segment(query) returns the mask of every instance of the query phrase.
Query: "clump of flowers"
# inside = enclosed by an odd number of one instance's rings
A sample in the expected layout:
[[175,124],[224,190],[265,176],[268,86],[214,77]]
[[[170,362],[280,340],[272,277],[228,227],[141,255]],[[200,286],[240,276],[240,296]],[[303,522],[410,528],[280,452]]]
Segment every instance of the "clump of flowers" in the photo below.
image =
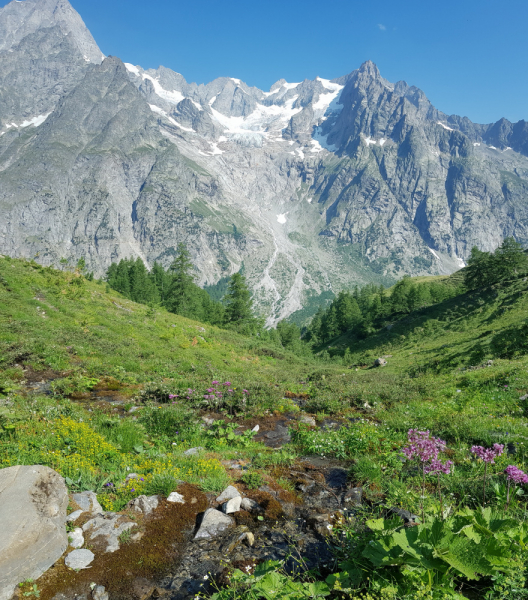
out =
[[423,501],[425,494],[425,474],[437,474],[438,484],[438,492],[440,496],[441,506],[442,511],[442,502],[440,492],[440,482],[439,477],[441,473],[448,474],[450,473],[453,462],[447,460],[444,464],[438,459],[438,455],[445,450],[447,446],[446,442],[431,435],[429,430],[421,431],[411,428],[408,432],[408,446],[404,447],[402,451],[408,460],[418,460],[422,465],[422,495],[421,499],[422,521],[424,518],[424,510]]
[[495,464],[493,459],[500,457],[504,450],[504,445],[496,443],[492,447],[487,449],[482,446],[478,446],[476,445],[472,446],[471,451],[475,456],[483,461],[485,465],[484,480],[483,494],[483,498],[484,504],[486,500],[486,496],[487,470],[488,464]]
[[522,484],[528,484],[528,476],[520,469],[512,464],[505,469],[505,473],[507,477],[508,486],[507,493],[507,500],[506,511],[509,505],[510,499],[510,486],[513,481],[513,485]]

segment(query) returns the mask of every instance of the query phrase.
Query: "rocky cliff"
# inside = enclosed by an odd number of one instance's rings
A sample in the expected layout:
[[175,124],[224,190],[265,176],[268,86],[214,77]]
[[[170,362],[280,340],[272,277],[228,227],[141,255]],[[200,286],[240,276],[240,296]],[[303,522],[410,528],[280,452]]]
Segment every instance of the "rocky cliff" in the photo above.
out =
[[62,256],[72,261],[85,256],[89,267],[101,275],[113,260],[138,255],[149,265],[157,260],[168,266],[180,241],[188,243],[202,283],[210,284],[242,267],[248,277],[258,305],[271,324],[301,308],[310,297],[371,281],[387,283],[402,275],[449,273],[463,265],[473,245],[492,250],[508,235],[528,243],[528,126],[527,122],[478,125],[465,118],[445,115],[432,106],[422,91],[403,82],[388,83],[370,61],[343,78],[290,83],[280,79],[267,93],[233,78],[220,78],[204,86],[189,82],[169,69],[146,70],[102,54],[81,19],[66,0],[27,0],[8,4],[0,13],[0,252],[57,264]]

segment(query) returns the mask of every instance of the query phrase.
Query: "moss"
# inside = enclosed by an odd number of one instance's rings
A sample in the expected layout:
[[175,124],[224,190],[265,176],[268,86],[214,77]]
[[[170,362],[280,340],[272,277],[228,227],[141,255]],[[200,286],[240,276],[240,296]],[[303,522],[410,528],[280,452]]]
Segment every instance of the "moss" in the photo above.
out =
[[154,585],[176,565],[194,530],[197,514],[207,509],[207,500],[204,494],[191,485],[181,485],[177,491],[185,496],[186,504],[173,504],[163,500],[151,518],[145,519],[138,518],[139,530],[144,534],[141,540],[124,545],[114,553],[103,553],[95,551],[96,556],[90,568],[75,573],[64,565],[64,556],[44,575],[37,582],[41,600],[52,600],[56,594],[64,594],[69,598],[77,594],[86,594],[90,589],[90,584],[94,581],[104,586],[113,600],[139,600],[138,590],[141,586],[137,582],[148,580]]

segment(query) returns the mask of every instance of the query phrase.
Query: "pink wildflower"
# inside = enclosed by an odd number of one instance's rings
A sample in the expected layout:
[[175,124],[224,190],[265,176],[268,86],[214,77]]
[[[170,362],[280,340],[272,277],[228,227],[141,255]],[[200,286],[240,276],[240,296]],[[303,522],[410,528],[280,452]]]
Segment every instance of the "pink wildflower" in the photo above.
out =
[[504,449],[504,445],[495,443],[492,448],[487,449],[481,446],[472,446],[471,451],[478,458],[482,459],[485,463],[489,463],[494,464],[494,459],[502,455]]
[[513,465],[509,465],[505,470],[506,475],[508,480],[513,482],[517,484],[524,484],[528,483],[528,476],[520,469]]

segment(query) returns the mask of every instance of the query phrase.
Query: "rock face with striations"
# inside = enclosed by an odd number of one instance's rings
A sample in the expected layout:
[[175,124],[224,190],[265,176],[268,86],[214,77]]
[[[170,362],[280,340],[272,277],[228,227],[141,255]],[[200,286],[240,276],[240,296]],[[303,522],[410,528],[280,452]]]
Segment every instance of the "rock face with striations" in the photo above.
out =
[[63,479],[56,471],[44,466],[16,466],[0,470],[0,600],[8,600],[13,593],[17,584],[27,579],[37,579],[58,560],[69,545],[65,525],[68,496],[67,489]]
[[179,242],[187,243],[201,284],[213,284],[244,266],[257,308],[268,317],[269,326],[294,312],[321,294],[371,282],[390,284],[405,274],[420,275],[450,273],[462,267],[473,245],[492,251],[507,235],[528,244],[528,123],[502,120],[485,126],[435,109],[421,90],[404,82],[387,82],[370,60],[345,76],[331,81],[319,78],[292,84],[280,79],[267,93],[229,76],[201,85],[187,82],[182,75],[166,68],[145,70],[110,56],[105,60],[82,20],[66,0],[15,0],[0,10],[0,253],[36,258],[42,263],[57,265],[63,256],[73,263],[83,256],[89,269],[101,276],[112,261],[138,256],[150,267],[156,260],[166,267],[172,262]]

